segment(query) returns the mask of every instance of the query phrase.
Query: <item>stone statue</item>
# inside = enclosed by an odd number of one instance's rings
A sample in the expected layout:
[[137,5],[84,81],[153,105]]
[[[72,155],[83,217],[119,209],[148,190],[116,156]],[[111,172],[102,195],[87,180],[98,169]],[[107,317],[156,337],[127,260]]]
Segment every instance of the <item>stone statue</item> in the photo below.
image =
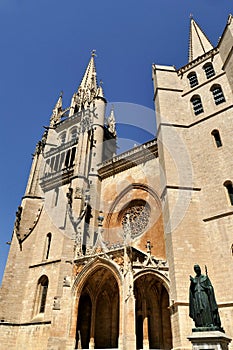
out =
[[107,123],[108,129],[110,132],[111,133],[115,136],[116,136],[116,128],[115,124],[116,125],[114,113],[114,110],[112,109],[109,117],[108,118]]
[[201,274],[201,270],[199,265],[194,265],[194,270],[196,273],[195,277],[190,276],[190,281],[189,302],[189,316],[193,319],[195,323],[195,327],[199,330],[199,327],[204,328],[203,330],[217,330],[224,331],[221,327],[221,323],[218,311],[218,307],[215,298],[214,290],[206,271],[206,275]]

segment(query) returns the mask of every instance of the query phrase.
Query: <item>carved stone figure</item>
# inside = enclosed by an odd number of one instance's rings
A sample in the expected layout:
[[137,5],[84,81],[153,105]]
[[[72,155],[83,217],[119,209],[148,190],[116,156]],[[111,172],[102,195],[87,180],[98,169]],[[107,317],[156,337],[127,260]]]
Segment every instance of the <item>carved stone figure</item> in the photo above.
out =
[[199,265],[194,265],[194,270],[196,273],[195,277],[190,276],[190,289],[189,298],[190,302],[189,307],[189,316],[194,320],[196,328],[203,327],[205,328],[216,329],[223,331],[221,327],[221,323],[218,311],[218,307],[216,301],[213,287],[207,274],[205,275],[201,274],[201,270]]
[[115,124],[116,125],[114,113],[114,111],[112,108],[109,118],[108,116],[107,124],[109,132],[113,134],[115,137],[116,135],[116,128]]

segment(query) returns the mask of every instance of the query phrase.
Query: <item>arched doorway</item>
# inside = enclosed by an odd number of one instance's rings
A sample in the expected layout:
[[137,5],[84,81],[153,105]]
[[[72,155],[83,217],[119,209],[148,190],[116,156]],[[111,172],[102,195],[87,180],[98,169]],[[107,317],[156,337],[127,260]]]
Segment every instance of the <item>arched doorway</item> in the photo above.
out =
[[83,349],[88,349],[89,347],[90,336],[91,322],[91,317],[92,305],[90,297],[86,290],[81,296],[79,304],[78,315],[78,325],[76,335],[76,348],[80,348],[80,342]]
[[151,273],[149,273],[136,279],[134,290],[136,301],[136,327],[137,349],[142,349],[148,346],[152,349],[172,349],[172,338],[169,306],[169,297],[166,289],[159,278]]
[[83,287],[79,301],[77,326],[76,335],[76,348],[81,345],[82,349],[88,349],[91,342],[95,349],[112,348],[118,348],[119,326],[119,291],[116,279],[109,268],[101,267],[89,276]]

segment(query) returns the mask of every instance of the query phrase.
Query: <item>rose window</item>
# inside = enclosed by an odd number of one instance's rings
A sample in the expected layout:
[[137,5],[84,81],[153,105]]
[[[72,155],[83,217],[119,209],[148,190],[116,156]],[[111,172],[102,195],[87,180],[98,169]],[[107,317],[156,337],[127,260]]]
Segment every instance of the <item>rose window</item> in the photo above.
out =
[[125,234],[128,233],[132,236],[136,236],[141,234],[141,233],[145,231],[146,227],[148,226],[150,215],[150,208],[148,204],[144,201],[133,201],[130,206],[127,207],[124,211],[122,217],[122,223],[123,229]]

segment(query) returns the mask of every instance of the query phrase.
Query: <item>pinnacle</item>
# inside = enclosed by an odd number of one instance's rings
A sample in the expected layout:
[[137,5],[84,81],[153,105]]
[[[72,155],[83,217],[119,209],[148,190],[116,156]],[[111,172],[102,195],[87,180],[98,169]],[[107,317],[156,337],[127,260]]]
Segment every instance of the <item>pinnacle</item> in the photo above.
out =
[[193,61],[193,60],[207,52],[214,48],[205,34],[199,26],[194,19],[192,15],[190,15],[190,27],[189,48],[189,62]]

